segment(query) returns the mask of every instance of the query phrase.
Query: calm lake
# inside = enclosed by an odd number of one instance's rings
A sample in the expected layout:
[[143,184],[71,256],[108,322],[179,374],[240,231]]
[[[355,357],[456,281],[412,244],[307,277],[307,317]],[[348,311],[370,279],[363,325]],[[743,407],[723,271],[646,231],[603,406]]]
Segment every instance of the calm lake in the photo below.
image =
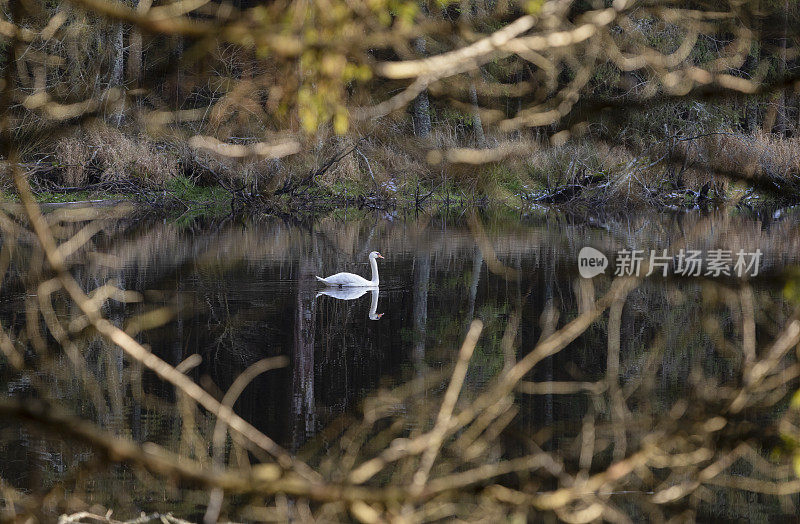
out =
[[[178,365],[196,353],[203,360],[186,373],[220,398],[247,367],[267,357],[286,356],[290,364],[255,377],[238,399],[234,410],[291,452],[310,456],[324,444],[324,427],[360,414],[364,400],[374,393],[451,367],[471,320],[480,318],[485,326],[466,377],[465,398],[484,389],[499,374],[529,352],[546,332],[564,325],[608,289],[618,252],[632,249],[677,255],[682,250],[726,250],[735,253],[761,251],[757,276],[683,276],[648,276],[629,296],[622,311],[618,377],[630,412],[666,413],[685,396],[694,375],[721,386],[736,380],[740,356],[732,343],[742,337],[734,299],[747,291],[756,305],[756,338],[760,347],[770,343],[794,308],[784,296],[784,272],[800,259],[799,217],[787,212],[757,219],[728,209],[610,219],[576,220],[557,213],[491,218],[374,215],[357,219],[338,217],[293,224],[277,219],[173,221],[148,217],[113,221],[95,239],[93,259],[73,272],[88,290],[110,280],[123,289],[140,293],[141,302],[110,302],[104,311],[113,322],[123,325],[134,315],[160,310],[169,322],[135,336],[169,364]],[[511,454],[520,445],[516,435],[550,435],[539,440],[544,449],[568,453],[587,413],[600,420],[615,420],[607,405],[589,402],[585,393],[531,394],[519,391],[516,418],[502,431]],[[44,453],[42,441],[14,424],[4,426],[0,445],[8,459],[0,465],[2,476],[33,491],[53,480],[76,459],[67,448]],[[528,380],[590,383],[603,379],[609,366],[607,321],[605,316],[566,349],[539,363],[528,376]],[[178,417],[171,418],[158,403],[175,398],[171,389],[145,373],[142,397],[122,393],[112,412],[135,440],[166,443],[175,438]],[[788,515],[779,498],[722,490],[708,500],[692,502],[704,518],[768,518]],[[368,252],[379,250],[380,288],[374,292],[326,291],[314,278],[348,270],[369,278]],[[1,313],[5,326],[22,323],[26,300],[24,266],[5,287]],[[89,361],[101,378],[123,380],[130,366],[99,342],[88,344]],[[606,272],[589,281],[578,274],[578,252],[589,245],[611,258]],[[31,387],[13,379],[7,370],[0,373],[3,389],[11,396],[25,395]],[[56,394],[76,407],[89,403],[82,388],[63,388]],[[110,506],[116,496],[97,487],[96,500]],[[169,496],[160,501],[136,502],[144,511],[160,507]],[[414,424],[413,405],[397,407]],[[765,419],[780,415],[780,411],[752,414]],[[68,318],[75,313],[65,307],[56,313]],[[447,385],[447,375],[438,379],[440,393]],[[435,410],[438,396],[425,408]],[[516,332],[506,329],[516,321]]]

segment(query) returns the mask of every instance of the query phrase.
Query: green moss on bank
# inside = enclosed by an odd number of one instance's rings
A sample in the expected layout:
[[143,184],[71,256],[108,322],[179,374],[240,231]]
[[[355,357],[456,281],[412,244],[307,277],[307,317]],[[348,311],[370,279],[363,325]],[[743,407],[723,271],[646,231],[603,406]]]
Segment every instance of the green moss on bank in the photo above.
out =
[[229,204],[230,198],[230,193],[220,186],[203,186],[197,185],[188,178],[184,176],[179,176],[169,180],[166,184],[165,191],[169,193],[175,198],[181,201],[198,203],[202,202],[213,203],[218,203],[223,201]]

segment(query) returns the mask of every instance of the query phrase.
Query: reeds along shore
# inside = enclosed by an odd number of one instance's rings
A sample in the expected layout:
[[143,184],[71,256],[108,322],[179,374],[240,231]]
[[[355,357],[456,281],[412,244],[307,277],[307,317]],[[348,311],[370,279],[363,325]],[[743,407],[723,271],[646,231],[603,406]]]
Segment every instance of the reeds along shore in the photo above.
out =
[[[755,194],[770,205],[787,205],[797,201],[800,175],[800,138],[718,131],[685,136],[678,135],[652,143],[644,153],[589,138],[575,139],[559,146],[521,138],[515,141],[490,137],[491,154],[503,160],[477,165],[450,163],[439,165],[428,163],[428,150],[454,149],[468,142],[469,134],[459,138],[454,130],[436,129],[426,141],[404,135],[402,127],[361,137],[320,137],[309,149],[281,160],[232,160],[206,153],[177,142],[159,141],[104,126],[56,141],[49,150],[37,151],[38,161],[26,162],[32,186],[42,194],[42,199],[67,199],[69,194],[112,194],[131,197],[143,191],[155,194],[167,190],[178,199],[199,200],[241,198],[241,202],[266,203],[306,196],[310,190],[316,198],[330,197],[333,206],[360,196],[378,197],[383,204],[421,201],[458,204],[482,199],[518,207],[541,204],[613,210],[665,206],[692,206],[705,201],[736,203]],[[4,180],[6,194],[13,194],[8,176]]]

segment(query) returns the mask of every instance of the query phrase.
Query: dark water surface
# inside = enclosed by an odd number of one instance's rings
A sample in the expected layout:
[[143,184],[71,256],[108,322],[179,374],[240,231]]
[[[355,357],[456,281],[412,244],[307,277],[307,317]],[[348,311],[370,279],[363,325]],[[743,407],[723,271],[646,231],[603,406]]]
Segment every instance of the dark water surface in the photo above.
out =
[[[101,255],[78,275],[89,289],[111,278],[122,288],[142,293],[144,302],[124,305],[113,303],[106,312],[111,320],[122,325],[130,316],[163,307],[173,312],[168,324],[136,336],[169,364],[177,365],[196,353],[203,361],[188,374],[210,391],[224,392],[248,366],[266,357],[285,355],[291,364],[256,377],[235,404],[235,411],[289,450],[299,452],[337,417],[359,412],[361,401],[378,387],[395,385],[452,364],[471,319],[480,318],[486,325],[467,377],[467,389],[477,391],[533,348],[556,313],[561,327],[607,289],[611,278],[604,274],[588,282],[577,275],[577,252],[590,245],[609,255],[624,249],[667,249],[672,256],[682,249],[761,250],[764,254],[758,277],[750,279],[756,303],[761,305],[757,336],[766,345],[792,310],[783,297],[782,270],[798,263],[800,243],[796,218],[788,215],[769,220],[748,218],[727,210],[701,213],[650,215],[618,220],[575,221],[556,214],[483,220],[479,229],[466,218],[374,217],[359,220],[327,219],[300,225],[273,219],[177,223],[161,220],[126,221],[97,240]],[[720,350],[701,297],[708,278],[651,278],[632,293],[623,311],[619,373],[622,386],[632,385],[653,369],[652,404],[666,411],[683,393],[689,374],[698,366],[722,385],[734,377],[733,369],[741,356]],[[562,352],[538,364],[528,379],[596,381],[606,373],[608,336],[604,319]],[[570,437],[590,406],[582,395],[519,395],[519,416],[509,431],[533,433],[550,426]],[[347,270],[369,277],[368,252],[378,249],[386,258],[379,261],[381,282],[375,306],[372,292],[345,300],[323,294],[314,277]],[[32,463],[45,470],[56,467],[35,453],[35,444],[5,430],[4,476],[33,481]],[[151,416],[146,404],[128,403],[125,409],[133,439],[165,442],[175,430],[173,422]],[[785,515],[777,502],[764,496],[743,505],[730,495],[705,509],[706,516]],[[717,320],[723,337],[739,337],[735,313],[722,311]],[[143,388],[158,397],[171,398],[171,391],[147,374]],[[506,345],[501,342],[510,318],[519,314],[519,330]],[[742,284],[738,279],[719,279],[734,295]],[[5,300],[6,318],[23,299]],[[11,396],[24,385],[6,382],[3,387]],[[660,352],[653,363],[654,336],[660,336]],[[559,449],[558,435],[547,443],[548,449]]]

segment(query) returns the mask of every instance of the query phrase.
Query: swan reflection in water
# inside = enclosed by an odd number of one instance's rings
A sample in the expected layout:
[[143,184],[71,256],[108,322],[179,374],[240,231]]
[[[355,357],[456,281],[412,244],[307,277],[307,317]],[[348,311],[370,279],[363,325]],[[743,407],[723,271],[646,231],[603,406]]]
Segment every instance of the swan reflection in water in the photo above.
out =
[[379,292],[379,288],[353,287],[347,287],[337,288],[329,287],[317,293],[316,298],[323,294],[340,300],[354,300],[359,298],[368,292],[371,292],[371,304],[369,314],[369,320],[379,320],[383,315],[383,313],[376,313],[378,302]]

